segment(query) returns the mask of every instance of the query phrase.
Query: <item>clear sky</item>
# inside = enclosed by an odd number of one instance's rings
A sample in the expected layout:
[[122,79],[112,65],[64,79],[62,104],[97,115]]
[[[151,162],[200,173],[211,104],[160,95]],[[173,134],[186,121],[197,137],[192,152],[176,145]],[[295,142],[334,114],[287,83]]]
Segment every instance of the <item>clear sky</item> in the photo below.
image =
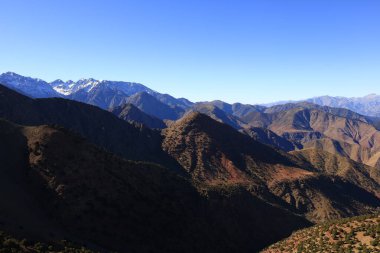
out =
[[186,97],[194,101],[221,99],[228,102],[261,103],[279,100],[298,99],[322,95],[361,96],[371,93],[380,93],[380,0],[246,0],[60,0],[0,0],[0,72],[10,71],[51,81],[59,78],[64,80],[91,77],[99,79],[133,81],[142,83],[153,89],[179,97]]

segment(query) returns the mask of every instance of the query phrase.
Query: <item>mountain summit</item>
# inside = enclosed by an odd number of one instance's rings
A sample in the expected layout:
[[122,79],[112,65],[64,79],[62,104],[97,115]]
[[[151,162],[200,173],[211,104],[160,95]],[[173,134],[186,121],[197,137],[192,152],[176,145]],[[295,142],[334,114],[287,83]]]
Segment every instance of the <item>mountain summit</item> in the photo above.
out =
[[0,75],[0,84],[6,85],[8,87],[15,90],[34,98],[62,97],[62,95],[54,90],[54,88],[48,83],[42,80],[37,78],[25,77],[12,72],[7,72]]

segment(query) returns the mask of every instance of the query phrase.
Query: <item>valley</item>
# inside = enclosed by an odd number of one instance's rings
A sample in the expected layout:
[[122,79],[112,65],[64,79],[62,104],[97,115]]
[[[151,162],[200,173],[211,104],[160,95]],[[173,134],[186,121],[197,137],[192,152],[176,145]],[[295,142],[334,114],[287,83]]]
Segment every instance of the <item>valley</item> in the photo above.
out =
[[[322,245],[326,238],[311,245],[310,238],[299,244],[293,242],[303,233],[309,237],[324,224],[334,224],[335,220],[379,213],[380,207],[380,135],[377,118],[346,109],[304,102],[276,105],[269,107],[217,101],[195,103],[156,92],[140,84],[134,83],[82,79],[76,82],[58,80],[51,83],[11,73],[0,74],[0,131],[1,189],[2,199],[14,199],[0,203],[0,229],[7,240],[23,252],[34,252],[35,244],[23,242],[14,238],[27,238],[29,242],[41,242],[41,247],[62,248],[61,240],[73,242],[73,252],[98,252],[151,252],[158,249],[163,252],[257,252],[270,245],[264,252],[293,252],[300,247],[306,250]],[[356,237],[355,247],[377,248]],[[365,220],[365,226],[378,223],[376,216],[363,216],[375,218]]]

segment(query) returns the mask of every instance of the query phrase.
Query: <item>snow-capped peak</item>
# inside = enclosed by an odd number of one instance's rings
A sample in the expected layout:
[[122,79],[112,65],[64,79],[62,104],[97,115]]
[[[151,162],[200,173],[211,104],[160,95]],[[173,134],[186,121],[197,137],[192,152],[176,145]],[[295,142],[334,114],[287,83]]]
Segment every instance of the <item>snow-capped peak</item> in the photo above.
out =
[[83,90],[87,92],[91,91],[93,88],[99,84],[99,81],[92,78],[87,79],[83,78],[76,82],[69,80],[65,82],[59,79],[50,83],[54,90],[61,94],[66,95],[66,96],[76,92],[80,90]]
[[132,82],[115,81],[101,80],[97,80],[93,78],[82,78],[75,82],[70,80],[65,82],[59,79],[50,83],[51,87],[57,92],[66,96],[70,95],[79,91],[82,91],[87,93],[92,91],[95,87],[102,87],[109,88],[113,90],[122,92],[129,96],[138,92],[144,91],[148,93],[153,93],[155,92],[141,84]]
[[51,87],[51,85],[41,79],[22,76],[17,74],[13,72],[7,72],[0,75],[0,83],[10,88],[22,91],[26,95],[37,98],[48,97],[57,97],[61,96]]

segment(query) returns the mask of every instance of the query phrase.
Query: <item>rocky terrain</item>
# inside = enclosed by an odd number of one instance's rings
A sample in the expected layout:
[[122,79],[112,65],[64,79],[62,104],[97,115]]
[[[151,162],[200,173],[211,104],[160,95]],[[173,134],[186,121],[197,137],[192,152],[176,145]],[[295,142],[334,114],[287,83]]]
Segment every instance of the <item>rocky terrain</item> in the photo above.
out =
[[325,223],[306,229],[295,232],[290,237],[275,244],[262,251],[264,253],[280,253],[285,252],[294,253],[303,252],[307,253],[320,252],[363,252],[367,253],[380,251],[380,215],[373,215],[369,216],[354,217]]
[[[268,107],[226,103],[219,101],[196,103],[158,93],[140,84],[83,79],[77,82],[65,82],[58,80],[50,84],[9,73],[0,77],[7,82],[7,87],[0,85],[0,174],[0,225],[0,229],[18,250],[34,251],[36,241],[55,250],[66,246],[60,242],[64,240],[94,251],[163,252],[256,252],[300,229],[341,218],[377,213],[380,207],[380,133],[377,119],[359,114],[349,110],[306,103],[287,104]],[[27,88],[33,80],[34,85],[52,86],[58,97],[30,95]],[[306,243],[295,248],[311,249]],[[28,243],[22,242],[17,238],[27,238]]]
[[[262,144],[226,125],[218,122],[200,113],[190,113],[164,131],[163,149],[179,163],[199,186],[228,185],[239,185],[244,187],[254,195],[272,204],[280,206],[297,214],[301,214],[313,222],[349,216],[376,210],[380,203],[378,198],[379,180],[377,170],[363,172],[361,167],[348,159],[350,174],[338,173],[332,173],[313,160],[314,155],[301,157],[283,152]],[[335,164],[335,170],[345,170],[339,164]],[[354,179],[350,180],[349,175],[356,175]]]
[[254,112],[247,115],[242,119],[249,125],[255,127],[262,127],[268,129],[291,142],[299,149],[308,148],[319,148],[334,154],[338,154],[366,164],[370,166],[377,166],[379,160],[380,142],[380,133],[369,119],[361,115],[356,114],[349,111],[326,108],[322,108],[307,104],[290,104],[282,106],[276,106],[268,109],[264,112]]

